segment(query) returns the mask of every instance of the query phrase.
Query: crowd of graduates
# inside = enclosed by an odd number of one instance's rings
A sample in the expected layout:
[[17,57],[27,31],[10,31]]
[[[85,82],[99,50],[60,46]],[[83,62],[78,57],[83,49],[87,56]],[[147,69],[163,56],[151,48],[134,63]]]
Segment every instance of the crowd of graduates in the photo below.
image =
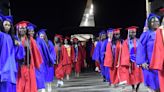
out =
[[[109,85],[115,87],[123,85],[128,85],[132,86],[132,92],[138,92],[140,84],[144,82],[145,86],[149,89],[150,92],[164,92],[164,63],[163,65],[164,57],[164,46],[163,42],[164,34],[164,18],[161,23],[160,20],[163,18],[155,14],[151,13],[146,20],[144,31],[140,37],[140,39],[136,39],[136,35],[138,27],[136,26],[132,26],[127,28],[128,33],[127,35],[127,39],[124,40],[120,38],[120,34],[121,28],[110,28],[106,30],[102,30],[99,34],[98,40],[94,42],[90,39],[87,44],[83,44],[76,38],[72,38],[67,36],[63,37],[63,35],[55,34],[53,42],[49,40],[46,34],[46,29],[41,29],[36,32],[36,25],[28,21],[22,21],[14,25],[12,16],[6,16],[0,13],[0,81],[0,92],[47,92],[45,91],[52,92],[52,82],[54,81],[54,77],[57,81],[56,86],[60,87],[64,85],[63,79],[65,78],[69,81],[71,73],[75,70],[75,77],[79,78],[81,70],[85,67],[93,68],[95,64],[95,71],[99,72],[102,76],[104,82],[109,82]],[[161,12],[164,12],[164,9],[161,9]]]
[[[110,28],[106,31],[107,30],[102,30],[99,34],[99,39],[96,43],[94,51],[92,58],[96,63],[96,69],[100,71],[104,82],[109,82],[109,85],[113,87],[123,86],[128,85],[132,87],[132,92],[140,92],[139,87],[141,83],[144,83],[147,88],[148,88],[148,92],[164,92],[164,63],[163,65],[164,57],[164,43],[163,45],[164,39],[164,20],[163,16],[159,16],[153,13],[151,13],[147,18],[145,24],[144,30],[139,39],[137,39],[136,35],[138,28],[137,26],[132,26],[124,29],[128,31],[127,37],[125,40],[121,39],[120,35],[120,30],[123,30],[120,28],[115,28],[117,29]],[[164,13],[164,8],[160,9],[160,13]]]
[[[55,83],[57,87],[60,87],[64,85],[63,78],[64,80],[65,76],[68,81],[73,71],[75,71],[75,77],[79,78],[81,70],[85,67],[87,67],[85,57],[86,59],[86,52],[84,44],[81,43],[83,42],[79,42],[78,38],[63,37],[62,35],[56,34],[55,33],[54,40],[54,41],[49,40],[46,34],[46,29],[41,29],[38,31],[35,30],[37,26],[32,23],[28,21],[22,21],[18,23],[15,25],[13,25],[13,20],[12,16],[6,16],[1,13],[0,14],[0,81],[0,92],[52,92],[52,83],[56,78],[57,82],[58,83]],[[92,56],[90,55],[90,60]]]

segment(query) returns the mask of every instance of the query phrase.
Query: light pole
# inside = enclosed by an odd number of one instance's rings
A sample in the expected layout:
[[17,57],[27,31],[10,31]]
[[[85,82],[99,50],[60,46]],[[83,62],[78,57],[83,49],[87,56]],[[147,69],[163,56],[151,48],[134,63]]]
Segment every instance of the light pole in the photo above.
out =
[[8,2],[8,13],[11,17],[11,9],[10,0]]

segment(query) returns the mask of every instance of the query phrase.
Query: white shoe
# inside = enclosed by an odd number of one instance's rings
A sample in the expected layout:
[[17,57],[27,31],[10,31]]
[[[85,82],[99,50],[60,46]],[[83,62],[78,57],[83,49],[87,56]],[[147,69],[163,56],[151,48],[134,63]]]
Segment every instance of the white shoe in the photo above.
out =
[[96,66],[95,71],[98,72],[99,68],[97,67]]
[[46,90],[45,89],[41,89],[41,92],[46,92]]
[[52,90],[50,82],[48,85],[48,92],[51,92]]
[[70,78],[68,74],[66,77],[67,80],[70,80]]
[[62,81],[60,81],[60,85],[63,86],[64,86],[64,82]]
[[58,80],[57,83],[57,87],[59,87],[64,86],[64,82],[60,80]]
[[60,80],[58,80],[57,83],[56,87],[60,87]]
[[119,85],[123,85],[127,84],[127,81],[123,81],[118,84]]

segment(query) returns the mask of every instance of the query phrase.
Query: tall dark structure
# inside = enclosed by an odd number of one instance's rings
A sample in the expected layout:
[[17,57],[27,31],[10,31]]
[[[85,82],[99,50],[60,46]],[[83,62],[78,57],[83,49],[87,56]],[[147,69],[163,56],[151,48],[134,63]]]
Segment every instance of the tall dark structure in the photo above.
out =
[[0,0],[0,8],[1,12],[5,15],[9,15],[9,8],[10,8],[9,4],[9,0]]

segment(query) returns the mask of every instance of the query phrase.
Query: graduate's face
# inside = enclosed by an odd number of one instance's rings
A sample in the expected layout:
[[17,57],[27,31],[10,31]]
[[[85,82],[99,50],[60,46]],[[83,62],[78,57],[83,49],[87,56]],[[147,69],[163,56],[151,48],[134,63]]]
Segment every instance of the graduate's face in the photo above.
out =
[[68,44],[68,40],[66,38],[64,41],[64,44]]
[[77,45],[78,43],[78,41],[74,41],[74,44]]
[[134,39],[136,36],[136,31],[129,31],[129,35],[130,39]]
[[3,24],[4,30],[5,32],[9,32],[9,31],[11,28],[11,23],[8,21],[4,21]]
[[40,34],[39,36],[41,39],[45,39],[45,35],[44,34]]
[[156,29],[160,26],[160,22],[158,18],[157,17],[153,17],[150,21],[151,23],[151,27],[152,29]]
[[23,36],[26,34],[27,30],[28,29],[24,26],[20,27],[18,29],[20,35]]
[[33,38],[35,33],[35,32],[32,28],[31,30],[28,30],[28,35],[32,36]]
[[102,40],[106,39],[106,34],[102,34],[101,36]]
[[59,40],[58,36],[57,38],[56,36],[54,39],[55,42],[58,42]]
[[108,38],[112,39],[113,37],[113,32],[108,32],[107,36],[108,34]]
[[119,33],[114,33],[114,37],[115,39],[119,39],[120,37],[120,33],[118,32]]

